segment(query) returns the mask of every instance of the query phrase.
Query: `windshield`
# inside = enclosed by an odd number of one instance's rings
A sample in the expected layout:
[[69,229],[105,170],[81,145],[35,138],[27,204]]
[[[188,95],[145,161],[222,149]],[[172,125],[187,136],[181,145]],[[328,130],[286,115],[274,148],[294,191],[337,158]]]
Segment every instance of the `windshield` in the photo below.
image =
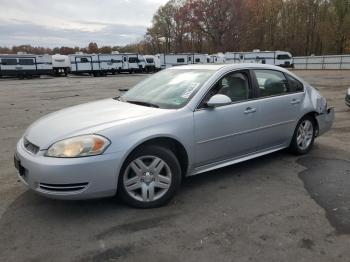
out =
[[197,93],[200,88],[209,78],[216,71],[212,70],[203,70],[199,69],[195,70],[191,69],[175,69],[177,70],[170,69],[157,73],[141,82],[120,97],[120,100],[126,102],[136,102],[141,105],[152,105],[156,107],[170,109],[175,109],[180,108],[187,104],[193,96]]

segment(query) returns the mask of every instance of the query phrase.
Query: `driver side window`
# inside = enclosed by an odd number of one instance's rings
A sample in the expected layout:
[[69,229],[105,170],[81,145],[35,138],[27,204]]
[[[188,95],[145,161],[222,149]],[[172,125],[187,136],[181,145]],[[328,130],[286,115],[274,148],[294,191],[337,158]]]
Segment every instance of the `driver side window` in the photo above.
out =
[[252,96],[252,92],[249,84],[249,80],[248,76],[246,72],[233,72],[226,75],[219,80],[212,88],[208,93],[201,104],[201,108],[204,107],[211,97],[217,94],[220,94],[228,96],[231,99],[232,103],[236,103],[250,99]]

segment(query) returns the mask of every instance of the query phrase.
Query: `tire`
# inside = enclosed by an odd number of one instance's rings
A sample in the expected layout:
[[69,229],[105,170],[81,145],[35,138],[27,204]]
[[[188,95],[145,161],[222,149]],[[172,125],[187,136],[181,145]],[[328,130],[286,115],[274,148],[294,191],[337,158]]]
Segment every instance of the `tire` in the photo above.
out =
[[[307,153],[312,149],[314,142],[316,131],[316,124],[315,119],[311,116],[307,115],[302,118],[298,123],[294,132],[292,140],[289,148],[291,152],[297,155],[302,155]],[[307,125],[309,126],[304,126]]]
[[[181,170],[179,162],[174,153],[167,148],[155,145],[150,145],[148,146],[143,146],[135,150],[126,160],[121,170],[118,181],[118,194],[125,203],[136,208],[154,208],[162,206],[169,202],[175,194],[181,183]],[[154,164],[155,168],[151,168],[152,164]]]

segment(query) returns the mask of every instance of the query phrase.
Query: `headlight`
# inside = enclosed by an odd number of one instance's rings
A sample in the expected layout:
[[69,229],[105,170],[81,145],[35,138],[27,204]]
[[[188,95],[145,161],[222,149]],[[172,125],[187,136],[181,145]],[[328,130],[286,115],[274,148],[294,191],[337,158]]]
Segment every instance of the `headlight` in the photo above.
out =
[[71,158],[89,156],[97,155],[102,154],[109,145],[110,141],[104,137],[97,135],[85,135],[81,136],[74,137],[57,142],[50,146],[45,156],[51,157],[66,158]]

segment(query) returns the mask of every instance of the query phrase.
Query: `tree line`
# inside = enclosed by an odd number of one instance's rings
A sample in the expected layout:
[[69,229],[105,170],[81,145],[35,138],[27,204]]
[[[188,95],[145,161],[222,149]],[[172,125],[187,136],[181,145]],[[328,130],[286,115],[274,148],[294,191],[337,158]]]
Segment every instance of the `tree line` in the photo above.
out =
[[152,24],[147,30],[143,39],[139,42],[123,46],[104,46],[99,48],[96,43],[91,43],[86,47],[58,47],[54,48],[32,47],[27,45],[8,48],[0,48],[0,53],[16,53],[20,51],[37,54],[47,53],[52,54],[56,53],[71,54],[76,52],[93,53],[109,53],[113,51],[126,52],[136,52],[145,54],[190,52],[211,53],[233,51],[250,51],[254,49],[267,50],[280,50],[289,51],[294,55],[306,55],[341,54],[350,53],[350,0],[170,0],[156,11],[152,20]]
[[250,51],[254,49],[269,50],[281,50],[290,51],[293,55],[330,54],[339,54],[350,53],[350,0],[172,0],[158,9],[153,18],[152,25],[147,31],[145,38],[142,42],[143,48],[148,52],[154,53],[163,52],[193,52],[210,53],[232,51]]
[[100,47],[94,42],[90,42],[87,47],[70,47],[64,46],[51,48],[38,46],[24,45],[14,46],[10,48],[6,47],[0,47],[0,54],[17,54],[18,52],[22,52],[30,54],[51,54],[49,55],[58,54],[67,55],[76,53],[81,52],[90,54],[95,53],[101,53],[108,54],[114,51],[122,52],[120,53],[133,51],[134,47],[130,48],[129,46],[104,46]]

